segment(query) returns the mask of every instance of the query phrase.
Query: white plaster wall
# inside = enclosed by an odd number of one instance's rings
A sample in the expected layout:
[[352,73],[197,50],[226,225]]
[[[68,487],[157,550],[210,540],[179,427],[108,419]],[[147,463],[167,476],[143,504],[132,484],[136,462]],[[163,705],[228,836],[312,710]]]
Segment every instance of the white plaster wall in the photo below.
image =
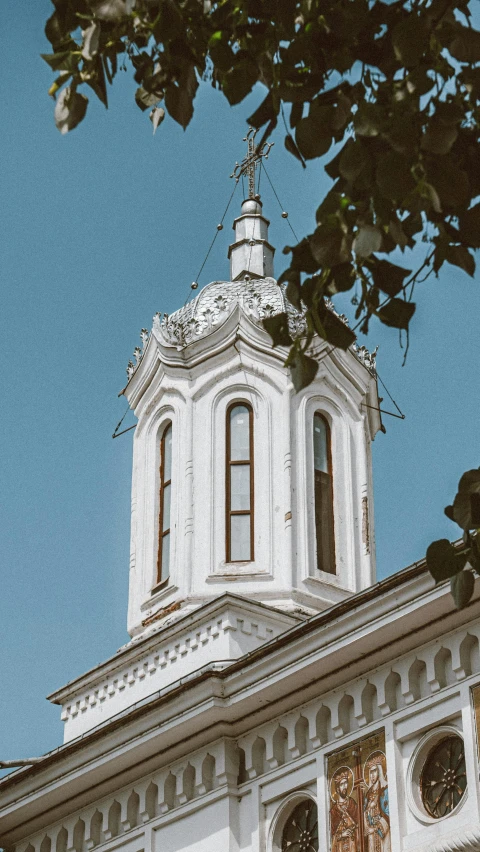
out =
[[212,804],[187,814],[180,820],[173,820],[158,827],[153,833],[152,852],[237,852],[238,844],[231,828],[230,799],[226,796]]

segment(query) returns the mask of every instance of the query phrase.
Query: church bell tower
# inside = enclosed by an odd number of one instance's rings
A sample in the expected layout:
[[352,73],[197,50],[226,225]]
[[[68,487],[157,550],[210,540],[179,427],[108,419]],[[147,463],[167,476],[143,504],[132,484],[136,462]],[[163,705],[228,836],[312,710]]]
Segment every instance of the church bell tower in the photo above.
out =
[[234,223],[235,238],[229,249],[230,279],[212,282],[184,307],[170,315],[157,314],[137,365],[129,369],[129,380],[124,393],[138,420],[134,442],[128,631],[136,639],[228,592],[304,618],[370,585],[376,580],[370,444],[380,426],[374,358],[365,349],[333,350],[318,338],[313,353],[320,365],[315,381],[297,395],[284,364],[286,349],[274,348],[261,320],[286,311],[292,335],[302,334],[304,317],[287,301],[284,288],[273,278],[273,251],[260,197],[255,194],[255,167],[268,150],[255,148],[253,132],[248,133],[248,154],[233,176],[248,176],[249,192]]

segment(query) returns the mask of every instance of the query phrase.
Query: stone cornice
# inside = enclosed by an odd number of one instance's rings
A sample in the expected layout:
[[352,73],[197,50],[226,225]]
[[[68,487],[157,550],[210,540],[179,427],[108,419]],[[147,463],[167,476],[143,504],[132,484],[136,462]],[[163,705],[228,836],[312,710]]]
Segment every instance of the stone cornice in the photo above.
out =
[[[54,704],[64,704],[86,690],[91,690],[121,670],[131,674],[128,683],[132,682],[133,671],[159,647],[164,658],[170,656],[170,667],[173,661],[172,654],[168,650],[183,642],[188,634],[200,630],[210,622],[233,610],[235,615],[256,623],[260,641],[265,641],[269,634],[268,627],[275,627],[277,633],[287,630],[303,619],[294,615],[280,612],[260,603],[247,600],[233,594],[226,593],[197,609],[184,615],[173,615],[170,623],[165,624],[165,620],[153,624],[148,633],[137,640],[133,640],[119,650],[115,656],[100,664],[46,697]],[[172,670],[172,682],[176,680]]]

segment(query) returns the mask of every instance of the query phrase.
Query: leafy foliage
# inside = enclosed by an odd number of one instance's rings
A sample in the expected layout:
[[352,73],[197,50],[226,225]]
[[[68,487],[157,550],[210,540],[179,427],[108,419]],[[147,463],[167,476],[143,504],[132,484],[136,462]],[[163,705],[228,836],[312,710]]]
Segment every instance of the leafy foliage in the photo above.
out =
[[458,524],[463,531],[463,541],[461,545],[454,546],[446,539],[435,541],[428,547],[426,555],[427,567],[437,583],[450,578],[452,595],[458,609],[464,608],[471,599],[474,589],[474,576],[472,569],[480,576],[480,469],[474,469],[464,473],[459,482],[457,494],[452,505],[445,508],[447,517]]
[[[193,116],[195,94],[201,80],[207,80],[233,104],[241,102],[258,82],[266,89],[264,100],[248,120],[267,137],[282,119],[287,150],[302,163],[326,154],[334,145],[341,146],[325,169],[335,183],[316,211],[316,230],[286,250],[291,262],[284,274],[291,302],[306,311],[307,333],[301,339],[290,341],[289,364],[302,374],[298,387],[314,371],[301,368],[315,333],[335,346],[347,347],[355,337],[327,313],[326,298],[359,287],[353,298],[360,330],[367,332],[371,315],[387,325],[407,332],[416,306],[411,299],[416,281],[450,263],[473,275],[476,266],[472,250],[480,247],[480,204],[473,203],[480,193],[479,102],[480,88],[480,33],[471,27],[468,0],[277,0],[216,0],[53,0],[54,10],[45,27],[53,52],[43,57],[57,75],[49,91],[54,98],[61,89],[54,112],[58,129],[66,134],[85,117],[88,101],[77,89],[87,85],[107,107],[107,89],[120,69],[131,69],[138,87],[134,98],[140,109],[148,111],[155,132],[167,113],[185,129]],[[414,273],[391,262],[387,255],[412,248],[422,239],[428,246],[426,261]]]
[[[57,75],[48,92],[56,100],[55,120],[60,133],[68,133],[84,119],[89,101],[78,87],[88,86],[106,107],[107,89],[120,69],[130,68],[137,84],[135,103],[150,116],[154,133],[168,114],[185,129],[191,120],[199,81],[209,81],[232,105],[241,102],[259,82],[267,93],[249,121],[257,129],[264,128],[261,144],[283,120],[286,148],[305,168],[307,161],[324,156],[336,145],[335,155],[325,168],[334,185],[316,209],[316,230],[285,250],[291,261],[279,280],[287,282],[287,295],[292,304],[306,313],[306,334],[292,340],[285,314],[264,321],[275,346],[289,347],[287,360],[297,392],[313,381],[319,365],[308,353],[315,335],[346,350],[356,336],[327,306],[327,298],[360,287],[353,297],[359,327],[366,334],[372,315],[388,326],[407,332],[416,307],[412,299],[415,284],[448,263],[474,276],[474,250],[480,247],[480,110],[480,33],[471,26],[469,0],[246,0],[53,0],[54,10],[45,27],[53,51],[43,57]],[[480,574],[480,470],[464,473],[454,503],[445,513],[463,529],[463,546],[457,548],[445,540],[434,542],[427,550],[427,564],[436,582],[450,579],[455,605],[465,607],[473,592],[473,569]],[[413,249],[420,241],[428,245],[426,259],[414,272],[387,259],[390,254]]]

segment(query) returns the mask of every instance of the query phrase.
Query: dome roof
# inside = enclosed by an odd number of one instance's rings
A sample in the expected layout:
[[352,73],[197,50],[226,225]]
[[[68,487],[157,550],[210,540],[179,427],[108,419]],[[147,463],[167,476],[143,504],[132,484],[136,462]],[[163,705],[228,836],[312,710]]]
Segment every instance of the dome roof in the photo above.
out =
[[[153,330],[158,340],[165,345],[180,349],[208,335],[224,323],[238,304],[251,320],[259,325],[267,317],[282,313],[287,313],[290,334],[295,337],[304,333],[306,325],[303,312],[296,310],[286,297],[286,286],[278,283],[273,277],[247,279],[236,281],[215,281],[204,287],[196,298],[172,314],[157,313],[153,319]],[[376,355],[378,347],[371,354],[365,346],[358,346],[355,342],[349,349],[372,375],[376,376]],[[143,349],[136,347],[134,354],[135,362],[129,361],[127,368],[128,382],[132,378],[141,363],[149,337],[147,330],[142,328]],[[338,314],[331,302],[327,300],[328,307],[344,322],[348,325],[348,320],[344,315]]]
[[231,282],[225,281],[215,281],[203,288],[196,298],[180,309],[169,315],[157,314],[154,320],[154,327],[167,344],[181,347],[207,335],[215,328],[222,325],[238,304],[250,319],[260,324],[264,318],[284,312],[287,313],[290,332],[295,336],[303,330],[305,325],[303,315],[292,306],[286,298],[284,285],[279,285],[274,278],[266,277]]

